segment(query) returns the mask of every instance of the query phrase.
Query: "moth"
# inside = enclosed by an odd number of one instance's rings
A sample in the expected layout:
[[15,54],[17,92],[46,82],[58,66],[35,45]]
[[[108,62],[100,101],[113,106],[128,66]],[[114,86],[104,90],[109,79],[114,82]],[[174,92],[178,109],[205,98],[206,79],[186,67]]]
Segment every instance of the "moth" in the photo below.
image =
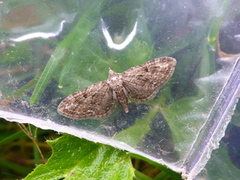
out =
[[165,84],[169,79],[172,75],[175,69],[176,63],[176,59],[169,57],[161,57],[150,61],[138,66],[133,67],[127,70],[122,73],[117,73],[110,69],[109,70],[109,76],[107,80],[101,81],[90,86],[66,97],[59,105],[57,109],[58,113],[66,117],[73,119],[84,119],[88,118],[97,119],[102,118],[109,115],[115,107],[118,102],[126,113],[130,112],[129,111],[128,104],[128,98],[138,102],[142,102],[153,98],[159,90],[159,88]]

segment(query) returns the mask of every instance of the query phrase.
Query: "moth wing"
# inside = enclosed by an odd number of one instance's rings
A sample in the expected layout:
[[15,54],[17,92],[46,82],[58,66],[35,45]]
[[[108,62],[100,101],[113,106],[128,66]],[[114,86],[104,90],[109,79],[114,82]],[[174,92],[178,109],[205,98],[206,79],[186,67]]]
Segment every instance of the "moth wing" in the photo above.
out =
[[153,98],[158,91],[160,87],[164,85],[169,79],[172,75],[174,71],[176,63],[176,59],[169,57],[161,57],[163,58],[158,58],[150,61],[138,66],[130,68],[130,69],[123,72],[122,75],[123,86],[124,86],[128,94],[131,98],[137,101],[144,101]]
[[96,119],[104,117],[108,115],[112,110],[115,106],[116,102],[113,98],[113,94],[109,86],[106,81],[101,81],[90,86],[73,94],[68,96],[59,104],[58,109],[58,113],[69,118],[76,119],[80,119],[91,118]]

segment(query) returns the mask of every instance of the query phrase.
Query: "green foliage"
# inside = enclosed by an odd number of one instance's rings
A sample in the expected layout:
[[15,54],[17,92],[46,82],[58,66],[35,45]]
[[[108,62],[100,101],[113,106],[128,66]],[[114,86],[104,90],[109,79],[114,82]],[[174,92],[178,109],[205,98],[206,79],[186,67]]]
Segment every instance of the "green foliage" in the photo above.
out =
[[[49,105],[41,101],[52,81],[57,82],[57,90],[50,95],[52,99],[68,95],[89,85],[107,78],[108,67],[117,72],[122,72],[130,67],[135,66],[157,57],[164,56],[173,56],[177,58],[178,62],[173,78],[153,101],[143,103],[152,106],[143,119],[137,117],[133,125],[115,134],[114,138],[135,147],[144,139],[151,129],[150,125],[159,111],[169,126],[176,149],[182,149],[184,157],[191,146],[191,142],[196,138],[196,134],[203,124],[209,102],[206,97],[203,103],[198,103],[207,96],[211,85],[202,85],[201,89],[196,86],[194,81],[199,78],[204,77],[215,72],[214,49],[217,36],[223,20],[224,13],[218,18],[211,18],[204,20],[205,27],[194,29],[185,35],[186,29],[179,34],[175,33],[176,39],[172,39],[165,34],[165,27],[173,21],[166,14],[162,14],[160,24],[147,24],[146,19],[150,18],[151,11],[145,12],[143,1],[120,1],[103,0],[99,1],[80,1],[67,4],[68,9],[80,8],[74,22],[65,29],[62,36],[44,41],[39,39],[18,43],[14,46],[10,45],[1,55],[1,67],[7,69],[11,63],[11,70],[17,73],[15,77],[18,84],[13,92],[13,86],[6,86],[9,82],[0,84],[1,90],[10,101],[20,97],[29,102],[31,106],[38,105],[45,107]],[[123,151],[107,146],[93,143],[73,137],[66,135],[49,143],[53,149],[53,153],[47,164],[39,166],[24,179],[86,179],[86,177],[98,179],[132,179],[134,175],[129,156]],[[133,22],[138,21],[138,34],[126,49],[118,51],[106,47],[100,27],[100,21],[102,17],[108,19],[109,17],[122,18],[127,27],[122,38],[131,31]],[[53,46],[51,56],[43,57],[37,55],[35,48],[30,52],[31,47],[43,46],[47,44]],[[170,177],[174,179],[180,179],[179,175],[168,170],[164,167],[152,161],[150,162],[165,171],[158,176],[159,179],[166,179]],[[13,140],[19,136],[23,136],[23,132],[11,135],[7,134],[1,134],[1,146]],[[152,33],[162,31],[164,38],[170,38],[158,46]],[[1,164],[26,172],[30,169],[24,169],[2,159]],[[229,0],[224,0],[222,6],[222,11],[225,12],[228,6]],[[20,73],[14,68],[20,66],[29,73]],[[109,31],[121,31],[117,28],[112,30],[110,26]],[[138,11],[132,11],[135,7]],[[181,83],[181,87],[175,85]],[[3,75],[8,74],[1,71]],[[135,174],[140,175],[139,171]]]
[[124,179],[128,180],[132,179],[134,173],[130,158],[125,152],[114,148],[109,146],[104,145],[97,143],[96,144],[89,141],[68,135],[64,135],[56,140],[48,142],[51,147],[53,152],[47,163],[43,165],[39,165],[36,169],[25,178],[25,180],[42,179],[54,180],[55,179],[102,179],[106,180],[109,179],[124,180]]

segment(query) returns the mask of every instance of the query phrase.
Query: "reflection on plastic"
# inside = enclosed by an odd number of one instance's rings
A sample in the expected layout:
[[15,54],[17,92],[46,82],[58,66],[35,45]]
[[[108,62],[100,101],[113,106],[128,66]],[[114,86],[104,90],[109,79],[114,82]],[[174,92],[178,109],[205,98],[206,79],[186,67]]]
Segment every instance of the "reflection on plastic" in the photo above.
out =
[[41,38],[46,39],[51,37],[55,37],[59,35],[62,31],[64,23],[67,21],[64,20],[60,23],[59,27],[56,32],[37,32],[24,35],[17,38],[11,38],[9,39],[15,42],[19,42],[29,40],[35,38]]
[[101,21],[102,30],[103,34],[107,42],[108,47],[113,49],[120,50],[124,49],[133,39],[135,37],[138,23],[136,20],[133,30],[131,32],[123,42],[119,44],[113,42],[113,40],[108,31],[108,29],[105,24],[105,23],[102,18]]
[[239,42],[240,40],[240,34],[236,35],[234,36]]

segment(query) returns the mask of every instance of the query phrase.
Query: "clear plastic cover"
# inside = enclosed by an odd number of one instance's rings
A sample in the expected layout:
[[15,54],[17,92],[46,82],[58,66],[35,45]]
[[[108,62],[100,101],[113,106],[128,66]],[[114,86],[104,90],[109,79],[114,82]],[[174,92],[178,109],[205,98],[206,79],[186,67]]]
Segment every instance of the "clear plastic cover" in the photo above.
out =
[[[212,151],[218,147],[233,114],[239,96],[240,72],[240,60],[236,52],[226,52],[238,44],[240,31],[230,31],[228,27],[233,27],[231,23],[236,23],[240,8],[240,2],[223,0],[193,2],[189,0],[179,1],[136,1],[132,0],[124,1],[111,0],[95,1],[43,1],[29,0],[21,1],[1,2],[0,9],[1,16],[0,21],[1,41],[0,48],[0,117],[4,118],[9,121],[32,124],[43,129],[50,129],[60,132],[64,132],[96,142],[100,142],[141,155],[163,164],[180,173],[187,179],[202,178],[212,179],[210,171],[206,165],[211,156]],[[57,107],[63,98],[95,83],[107,79],[109,68],[116,72],[121,73],[132,67],[137,66],[155,58],[165,56],[173,57],[178,61],[173,76],[160,90],[154,99],[142,102],[130,101],[128,114],[118,105],[109,116],[99,119],[87,119],[79,120],[67,118],[58,114]],[[228,47],[224,40],[225,34],[233,36]],[[217,162],[211,159],[211,163]]]

